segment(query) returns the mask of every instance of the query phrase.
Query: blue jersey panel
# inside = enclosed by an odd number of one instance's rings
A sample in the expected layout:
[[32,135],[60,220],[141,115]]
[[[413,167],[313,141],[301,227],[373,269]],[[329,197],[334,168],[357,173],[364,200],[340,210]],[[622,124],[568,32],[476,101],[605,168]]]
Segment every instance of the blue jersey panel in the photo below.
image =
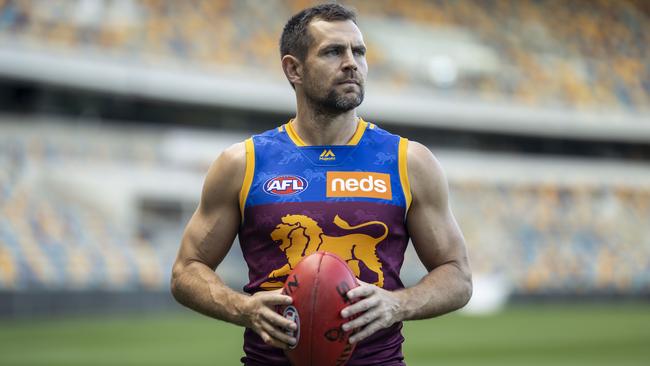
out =
[[[399,174],[398,154],[400,137],[389,133],[371,124],[372,128],[366,128],[357,145],[297,146],[284,129],[274,129],[253,137],[255,152],[255,167],[254,176],[246,203],[246,207],[279,202],[355,201],[372,202],[406,207],[406,201]],[[364,172],[385,174],[389,176],[391,196],[379,198],[371,197],[327,197],[328,172]],[[361,191],[361,187],[356,190]]]

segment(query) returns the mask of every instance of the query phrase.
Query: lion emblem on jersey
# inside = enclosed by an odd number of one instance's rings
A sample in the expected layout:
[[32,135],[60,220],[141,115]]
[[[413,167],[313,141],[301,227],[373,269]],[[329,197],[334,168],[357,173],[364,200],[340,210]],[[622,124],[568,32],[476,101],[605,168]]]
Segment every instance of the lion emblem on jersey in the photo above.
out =
[[353,230],[373,225],[383,226],[384,232],[380,237],[374,237],[361,233],[352,233],[341,236],[327,236],[315,220],[305,215],[294,215],[290,214],[283,217],[271,234],[272,240],[280,243],[280,248],[287,257],[287,264],[271,272],[268,277],[268,281],[262,283],[261,287],[267,289],[281,288],[283,284],[278,278],[288,275],[302,258],[319,250],[326,251],[336,254],[346,262],[356,276],[360,275],[359,262],[363,262],[366,267],[377,274],[377,280],[374,284],[383,288],[384,278],[382,270],[382,265],[376,254],[376,246],[388,236],[388,227],[381,221],[370,221],[354,226],[350,225],[336,214],[333,223],[343,230]]

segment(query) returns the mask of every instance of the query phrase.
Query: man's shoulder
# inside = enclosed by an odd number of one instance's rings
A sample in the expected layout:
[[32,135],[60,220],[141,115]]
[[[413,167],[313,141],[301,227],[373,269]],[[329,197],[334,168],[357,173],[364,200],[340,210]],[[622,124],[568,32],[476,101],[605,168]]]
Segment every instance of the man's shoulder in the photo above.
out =
[[224,160],[225,165],[230,165],[234,163],[235,164],[238,162],[243,162],[245,158],[247,140],[243,140],[245,141],[240,141],[231,145],[222,151],[221,155],[217,158]]
[[208,177],[213,176],[219,176],[231,174],[237,174],[245,168],[246,164],[246,157],[248,140],[235,143],[223,150],[212,164],[208,172]]
[[433,153],[428,147],[421,143],[410,139],[408,142],[407,154],[409,167],[409,170],[424,170],[429,171],[437,175],[441,173],[442,169],[440,163]]
[[209,168],[205,178],[201,201],[201,205],[202,209],[209,211],[213,208],[218,206],[224,202],[229,201],[234,202],[237,198],[244,178],[246,167],[246,142],[242,141],[232,145],[222,151]]
[[416,199],[420,200],[425,197],[436,202],[446,202],[447,196],[447,188],[448,182],[441,164],[427,146],[415,141],[408,141],[407,156],[408,175],[413,196],[415,201]]

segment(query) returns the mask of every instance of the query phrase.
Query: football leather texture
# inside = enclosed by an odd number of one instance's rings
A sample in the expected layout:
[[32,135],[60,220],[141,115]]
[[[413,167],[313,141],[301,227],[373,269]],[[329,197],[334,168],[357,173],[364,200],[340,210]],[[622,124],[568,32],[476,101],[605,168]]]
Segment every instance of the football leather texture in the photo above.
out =
[[336,255],[328,252],[317,252],[303,258],[288,276],[282,291],[293,298],[293,304],[278,308],[281,314],[297,323],[299,329],[287,332],[297,338],[297,345],[285,352],[293,366],[326,366],[345,365],[354,350],[354,346],[348,342],[349,337],[353,330],[345,331],[340,327],[350,319],[343,319],[340,314],[341,310],[352,303],[346,294],[351,289],[358,286],[355,276],[345,262]]

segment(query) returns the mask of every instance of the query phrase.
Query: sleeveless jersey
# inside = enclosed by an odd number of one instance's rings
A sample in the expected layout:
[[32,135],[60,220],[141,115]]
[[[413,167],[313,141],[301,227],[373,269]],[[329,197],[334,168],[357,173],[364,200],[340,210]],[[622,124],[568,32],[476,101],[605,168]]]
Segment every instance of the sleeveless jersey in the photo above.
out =
[[[249,282],[243,289],[248,293],[281,288],[289,273],[302,257],[319,250],[335,253],[345,261],[359,279],[389,290],[404,288],[399,275],[408,241],[405,219],[411,198],[406,167],[407,140],[360,119],[355,134],[347,145],[307,146],[295,132],[289,123],[246,140],[246,172],[240,195],[240,207],[243,216],[239,234],[241,248],[249,269]],[[347,365],[353,366],[372,365],[396,366],[403,365],[401,323],[397,323],[358,343]],[[269,346],[251,329],[245,329],[244,349],[246,356],[241,360],[247,365],[290,366],[282,350]]]

